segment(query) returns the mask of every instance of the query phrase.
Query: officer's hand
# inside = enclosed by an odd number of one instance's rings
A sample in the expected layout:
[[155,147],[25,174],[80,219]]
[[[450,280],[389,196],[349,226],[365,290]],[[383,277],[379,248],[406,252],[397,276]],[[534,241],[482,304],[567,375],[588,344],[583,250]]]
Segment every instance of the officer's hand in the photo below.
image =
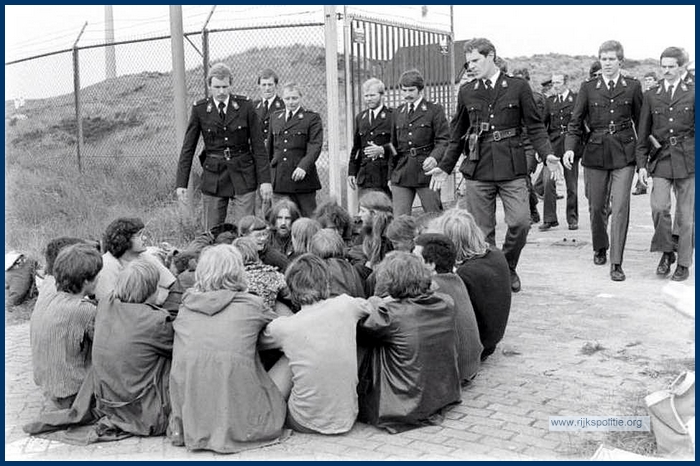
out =
[[179,202],[183,202],[183,203],[187,201],[187,188],[178,187],[177,189],[176,187],[176,195]]
[[423,163],[422,167],[425,173],[437,167],[437,162],[435,158],[431,156],[428,156]]
[[549,154],[546,159],[546,165],[550,172],[551,179],[557,181],[563,179],[563,169],[560,163],[558,158],[552,154]]
[[371,141],[363,150],[364,154],[369,157],[373,160],[379,158],[383,156],[384,151],[383,147],[378,146]]
[[438,167],[436,167],[431,170],[425,173],[427,176],[431,176],[430,189],[435,191],[439,191],[442,187],[447,178],[448,174]]
[[264,202],[268,202],[272,200],[272,187],[271,183],[262,183],[260,186],[260,193],[261,197]]
[[351,188],[351,189],[355,190],[357,185],[356,184],[356,177],[354,176],[348,176],[347,181],[348,179],[348,183]]
[[645,168],[640,168],[638,172],[638,178],[644,187],[648,187],[648,176],[647,169]]
[[574,151],[570,150],[569,150],[564,153],[563,158],[563,166],[570,170],[572,167],[573,162],[574,158]]
[[291,177],[293,181],[301,181],[305,178],[306,174],[305,170],[299,167],[296,167]]

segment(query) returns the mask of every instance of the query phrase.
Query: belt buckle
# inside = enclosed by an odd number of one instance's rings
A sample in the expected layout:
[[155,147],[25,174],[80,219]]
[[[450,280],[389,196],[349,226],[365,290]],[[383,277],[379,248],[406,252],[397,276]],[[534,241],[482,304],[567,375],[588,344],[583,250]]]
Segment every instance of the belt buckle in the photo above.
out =
[[674,136],[672,136],[669,138],[669,142],[671,146],[674,146],[678,144],[678,138]]
[[567,128],[567,126],[565,125],[560,125],[561,131],[562,133],[566,132]]
[[617,126],[613,123],[611,122],[608,126],[608,130],[610,134],[615,134],[613,133],[617,132]]
[[481,132],[488,132],[490,129],[490,124],[487,122],[481,122],[479,128]]
[[223,152],[225,160],[230,161],[231,159],[231,153],[230,148],[227,147]]
[[413,148],[413,147],[409,149],[409,153],[412,157],[416,157],[417,156],[417,152],[415,148]]
[[497,142],[501,140],[502,139],[501,132],[499,131],[494,131],[493,134],[493,140]]

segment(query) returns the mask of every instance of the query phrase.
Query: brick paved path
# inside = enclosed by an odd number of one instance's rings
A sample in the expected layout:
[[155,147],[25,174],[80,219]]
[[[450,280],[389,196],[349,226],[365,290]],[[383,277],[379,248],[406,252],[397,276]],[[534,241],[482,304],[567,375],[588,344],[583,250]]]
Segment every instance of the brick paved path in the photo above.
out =
[[[197,460],[224,459],[258,460],[265,459],[421,459],[588,459],[600,443],[610,439],[602,433],[548,431],[549,415],[644,415],[643,395],[661,388],[680,370],[694,366],[694,322],[671,308],[661,288],[669,281],[657,278],[654,273],[658,256],[647,253],[652,231],[648,195],[632,197],[632,217],[624,265],[627,281],[620,283],[610,282],[608,266],[594,266],[592,260],[586,201],[580,196],[580,230],[573,232],[561,227],[544,233],[532,228],[519,268],[524,290],[515,296],[506,335],[493,356],[484,364],[473,384],[462,392],[463,403],[450,411],[444,424],[393,435],[359,423],[350,433],[338,436],[295,434],[281,444],[232,456],[189,451],[171,446],[165,438],[133,438],[117,442],[80,447],[28,437],[20,428],[46,407],[42,397],[32,380],[28,323],[6,327],[5,362],[6,459],[193,459]],[[598,343],[601,349],[588,355],[581,348]],[[499,239],[503,238],[502,213],[499,209]],[[688,285],[694,286],[694,266]],[[563,202],[558,205],[562,225]]]

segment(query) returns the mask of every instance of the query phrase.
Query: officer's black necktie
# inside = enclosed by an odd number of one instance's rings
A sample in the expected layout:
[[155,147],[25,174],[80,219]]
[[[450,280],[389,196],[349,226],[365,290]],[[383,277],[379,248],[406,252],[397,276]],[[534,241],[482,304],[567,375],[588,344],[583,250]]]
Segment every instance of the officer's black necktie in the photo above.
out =
[[293,114],[291,110],[289,111],[288,112],[287,117],[287,121],[290,121],[292,118]]
[[373,111],[371,110],[369,110],[368,115],[368,122],[370,126],[372,124],[373,116]]
[[410,102],[408,115],[410,118],[413,114],[415,109],[414,108],[414,104]]
[[219,115],[222,121],[225,119],[225,115],[224,111],[225,105],[223,102],[219,102],[218,107],[218,109]]
[[491,83],[490,79],[486,79],[484,82],[484,83],[486,90],[491,91],[492,89]]
[[667,89],[667,93],[669,100],[672,99],[673,95],[673,93],[674,85],[669,85]]
[[612,80],[611,79],[608,83],[608,86],[611,93],[613,91],[615,86],[615,82]]
[[267,114],[269,110],[269,104],[268,100],[264,100],[264,106],[265,114]]

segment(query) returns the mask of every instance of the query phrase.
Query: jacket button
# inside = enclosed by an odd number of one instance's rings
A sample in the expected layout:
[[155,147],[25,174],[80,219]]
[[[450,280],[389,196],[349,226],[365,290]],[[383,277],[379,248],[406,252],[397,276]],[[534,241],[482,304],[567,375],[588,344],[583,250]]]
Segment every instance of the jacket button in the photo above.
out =
[[412,132],[409,132],[408,135],[411,136],[412,136]]
[[407,126],[411,127],[414,125],[410,124]]
[[283,152],[286,152],[288,150],[285,148],[284,147]]
[[675,131],[672,129],[670,129],[669,132],[672,133]]
[[669,107],[669,110],[672,111],[673,109],[673,107]]
[[289,141],[285,139],[284,142],[285,143],[287,143]]
[[286,161],[288,159],[285,157],[284,156],[283,161]]
[[610,113],[614,113],[614,110],[612,109],[611,108]]
[[610,99],[610,102],[613,103],[614,103],[614,99]]
[[288,134],[288,130],[287,132],[285,129],[284,134]]
[[408,145],[412,145],[412,141],[408,141]]
[[226,141],[228,141],[228,138],[226,137],[223,139]]
[[673,118],[669,118],[669,122],[673,122],[675,120]]

